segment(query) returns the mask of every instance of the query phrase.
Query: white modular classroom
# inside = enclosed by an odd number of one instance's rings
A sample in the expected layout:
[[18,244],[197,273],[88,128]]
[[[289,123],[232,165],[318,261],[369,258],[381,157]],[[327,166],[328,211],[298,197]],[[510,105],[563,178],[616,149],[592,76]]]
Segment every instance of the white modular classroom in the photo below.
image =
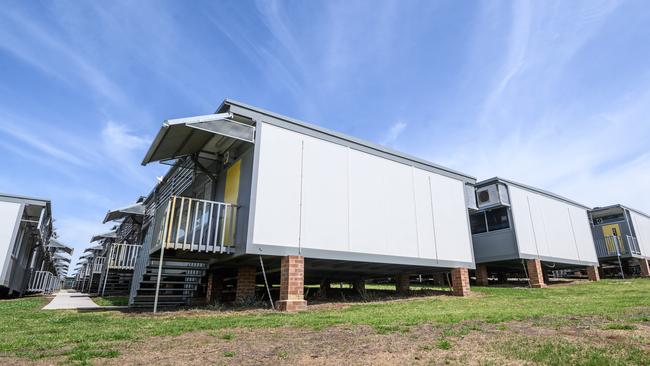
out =
[[[466,280],[467,269],[475,268],[466,205],[472,199],[471,187],[476,178],[377,145],[231,100],[226,100],[214,114],[165,121],[142,162],[172,162],[173,167],[147,200],[147,212],[155,212],[156,217],[144,221],[153,223],[152,242],[143,244],[152,259],[143,258],[136,269],[136,278],[141,271],[147,279],[158,270],[150,264],[157,256],[171,258],[184,265],[192,258],[209,273],[259,265],[259,255],[273,267],[295,262],[307,281],[353,275],[360,279],[399,274],[413,274],[451,270],[457,280]],[[133,299],[145,291],[136,284],[132,289]],[[458,286],[457,294],[467,294],[468,285]],[[137,302],[144,303],[147,296],[141,294]],[[170,252],[160,255],[160,247]]]
[[50,292],[60,285],[59,276],[67,270],[68,259],[60,255],[64,252],[71,253],[72,249],[50,238],[52,233],[51,206],[49,200],[9,194],[0,194],[0,296],[11,296],[22,295],[28,292]]
[[[539,280],[546,271],[558,269],[588,267],[591,277],[598,265],[598,261],[591,232],[588,207],[549,192],[501,178],[492,178],[476,184],[477,207],[470,211],[474,250],[477,267],[477,282],[487,285],[486,271],[495,271],[511,269],[524,269],[530,276],[539,275],[535,280]],[[534,282],[539,286],[544,285],[542,280]]]

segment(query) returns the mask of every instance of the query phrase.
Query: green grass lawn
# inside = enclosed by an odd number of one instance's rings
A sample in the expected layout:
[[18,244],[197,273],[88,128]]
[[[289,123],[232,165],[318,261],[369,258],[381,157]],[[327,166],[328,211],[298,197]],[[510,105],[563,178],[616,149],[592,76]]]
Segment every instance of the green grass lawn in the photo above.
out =
[[85,362],[92,357],[114,357],[119,354],[119,342],[140,340],[150,336],[179,335],[189,331],[234,328],[287,327],[306,327],[318,329],[339,324],[373,326],[378,332],[391,332],[422,324],[438,325],[442,327],[468,320],[492,323],[529,319],[542,321],[546,324],[570,322],[576,317],[594,316],[623,323],[650,321],[650,280],[645,279],[611,280],[542,289],[516,288],[487,288],[473,287],[473,291],[479,295],[465,298],[438,296],[401,301],[359,304],[339,309],[314,310],[293,314],[268,311],[256,312],[201,312],[197,315],[169,312],[158,315],[109,312],[41,311],[45,300],[41,298],[28,298],[0,301],[0,353],[34,359],[64,355],[70,361]]
[[92,299],[97,305],[104,306],[128,306],[128,297],[126,296],[107,296],[103,297],[96,297]]

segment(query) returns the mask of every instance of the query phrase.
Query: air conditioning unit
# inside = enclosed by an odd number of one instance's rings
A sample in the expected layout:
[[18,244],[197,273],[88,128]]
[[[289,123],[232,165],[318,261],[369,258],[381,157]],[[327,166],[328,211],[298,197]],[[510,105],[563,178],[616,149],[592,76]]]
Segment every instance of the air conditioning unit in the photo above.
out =
[[492,206],[503,205],[509,205],[509,201],[507,189],[503,184],[494,183],[494,184],[476,189],[477,205],[479,209]]

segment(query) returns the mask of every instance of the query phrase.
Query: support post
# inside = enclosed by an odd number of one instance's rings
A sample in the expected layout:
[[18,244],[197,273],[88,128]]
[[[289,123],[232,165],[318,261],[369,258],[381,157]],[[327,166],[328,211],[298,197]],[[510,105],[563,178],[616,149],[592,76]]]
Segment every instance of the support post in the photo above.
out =
[[104,296],[105,289],[109,273],[110,269],[110,261],[113,251],[113,246],[112,244],[109,250],[109,253],[107,257],[108,260],[105,260],[106,270],[106,272],[104,276],[104,282],[102,287],[101,296]]
[[280,295],[280,299],[276,304],[276,308],[281,311],[286,311],[290,312],[294,311],[305,310],[307,303],[304,299],[304,256],[286,256],[281,259],[281,272]]
[[476,267],[476,282],[478,286],[488,286],[489,284],[489,278],[487,265],[483,264],[477,264]]
[[452,269],[451,273],[452,283],[452,294],[455,296],[468,296],[470,292],[469,277],[469,273],[467,268],[462,267]]
[[206,290],[205,298],[206,304],[210,304],[213,302],[214,296],[213,287],[214,289],[214,271],[208,271],[208,275],[207,279]]
[[102,287],[101,296],[104,296],[105,289],[109,273],[110,269],[108,268],[107,267],[106,272],[104,276],[104,279]]
[[587,268],[587,272],[589,280],[592,281],[599,281],[600,279],[599,267],[597,266],[588,266]]
[[543,288],[547,286],[544,282],[543,271],[541,264],[541,261],[538,259],[526,259],[526,267],[531,287],[536,288]]
[[[171,235],[171,233],[168,229],[171,224],[170,219],[173,219],[172,199],[167,204],[164,223],[164,227],[161,245],[161,251],[159,261],[155,294],[153,312],[157,313],[157,308],[162,272],[164,251],[166,244],[169,240],[168,235]],[[175,199],[174,204],[175,206]]]
[[640,258],[642,259],[639,259],[641,274],[642,277],[650,277],[650,265],[649,260],[645,258]]
[[256,267],[248,266],[242,266],[244,267],[239,267],[237,276],[236,289],[236,296],[235,294],[236,301],[241,301],[246,299],[250,299],[255,297],[256,284]]
[[327,298],[328,294],[331,289],[331,282],[329,279],[325,278],[320,281],[319,288],[318,297],[322,299],[323,299]]
[[356,291],[360,293],[365,293],[366,288],[365,285],[365,280],[361,279],[357,279],[359,280],[354,280],[352,283],[352,288]]
[[400,294],[408,294],[410,291],[410,275],[406,274],[397,274],[395,279],[396,283],[396,291]]
[[165,242],[161,246],[161,250],[160,254],[158,270],[157,277],[156,288],[154,302],[153,313],[157,313],[157,307],[158,303],[159,293],[161,278],[162,274],[163,260],[165,246]]

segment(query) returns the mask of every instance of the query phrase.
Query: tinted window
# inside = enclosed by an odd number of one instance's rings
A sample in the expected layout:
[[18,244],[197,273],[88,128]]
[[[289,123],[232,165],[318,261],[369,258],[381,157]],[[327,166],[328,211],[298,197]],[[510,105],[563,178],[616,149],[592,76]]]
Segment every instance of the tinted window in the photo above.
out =
[[486,217],[489,231],[493,231],[498,230],[509,228],[508,211],[506,207],[486,211]]
[[470,215],[470,219],[471,229],[472,234],[483,233],[487,231],[487,229],[485,221],[485,217],[483,212],[479,212],[481,213],[477,213]]

